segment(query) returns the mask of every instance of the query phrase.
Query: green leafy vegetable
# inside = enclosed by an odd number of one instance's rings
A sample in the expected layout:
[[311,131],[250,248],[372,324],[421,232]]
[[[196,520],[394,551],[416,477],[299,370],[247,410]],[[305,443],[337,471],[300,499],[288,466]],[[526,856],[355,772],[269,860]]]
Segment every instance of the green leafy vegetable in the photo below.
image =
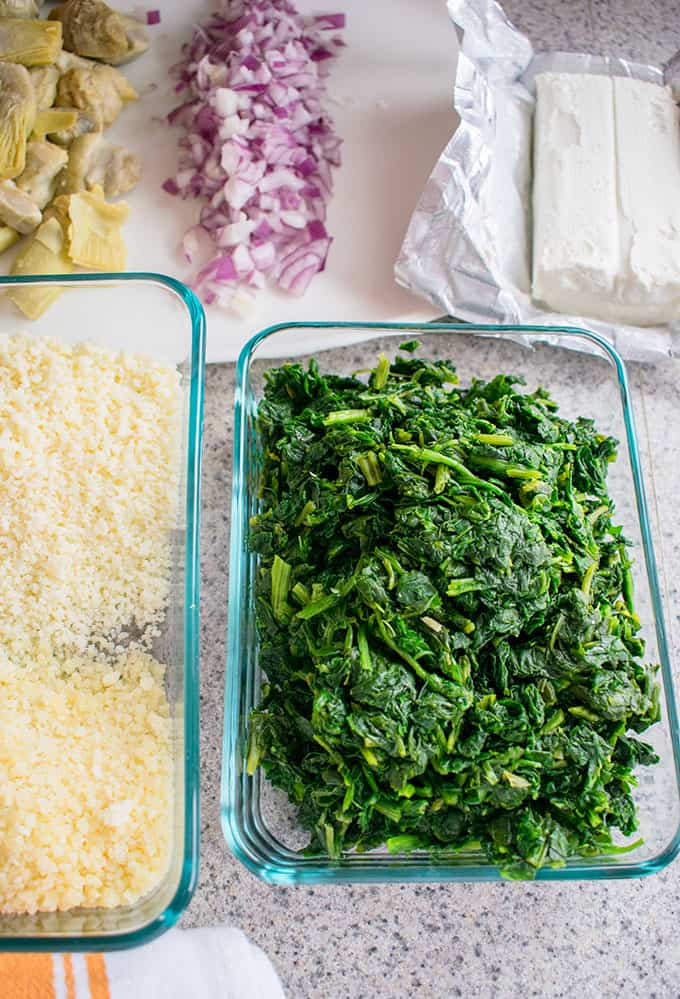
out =
[[286,791],[311,835],[309,851],[337,857],[350,848],[442,851],[481,848],[508,878],[530,878],[544,865],[561,866],[571,856],[620,852],[611,830],[630,836],[636,827],[633,768],[657,762],[653,750],[635,736],[659,719],[659,694],[652,666],[646,666],[633,603],[630,559],[606,489],[607,466],[615,459],[616,443],[586,419],[567,422],[545,390],[522,393],[522,380],[504,375],[460,389],[451,362],[381,356],[368,381],[320,373],[315,363],[270,369],[257,420],[262,443],[261,510],[251,523],[250,546],[259,555],[256,596],[261,663],[268,679],[251,723],[248,771],[261,765],[272,782]]

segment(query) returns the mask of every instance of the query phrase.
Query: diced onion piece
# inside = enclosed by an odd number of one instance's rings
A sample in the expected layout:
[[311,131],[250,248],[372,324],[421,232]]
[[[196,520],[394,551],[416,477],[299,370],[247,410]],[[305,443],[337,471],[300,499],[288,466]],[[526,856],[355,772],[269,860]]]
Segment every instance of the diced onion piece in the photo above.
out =
[[218,236],[218,244],[223,247],[228,247],[247,244],[251,232],[257,223],[246,220],[229,224],[223,227]]
[[276,260],[276,249],[273,242],[269,241],[257,245],[251,246],[250,252],[254,265],[262,272],[268,271],[274,264]]
[[228,88],[218,87],[214,93],[214,104],[215,108],[220,115],[225,118],[235,114],[238,110],[239,98],[235,91]]
[[227,203],[233,208],[239,209],[244,206],[253,194],[254,190],[253,186],[242,180],[237,176],[233,176],[224,184],[224,193]]
[[281,215],[281,219],[284,225],[297,229],[303,229],[306,225],[306,221],[305,217],[301,212],[293,211],[284,211]]

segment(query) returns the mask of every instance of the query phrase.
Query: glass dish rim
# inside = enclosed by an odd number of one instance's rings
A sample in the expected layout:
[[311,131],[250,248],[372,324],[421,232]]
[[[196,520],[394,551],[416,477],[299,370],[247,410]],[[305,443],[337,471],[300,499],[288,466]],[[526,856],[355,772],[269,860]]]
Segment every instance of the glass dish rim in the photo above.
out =
[[20,284],[152,284],[169,289],[179,298],[187,312],[191,323],[191,364],[188,421],[185,549],[184,636],[184,835],[182,868],[174,895],[164,910],[143,926],[133,930],[103,934],[62,936],[58,934],[14,937],[0,936],[0,952],[99,952],[125,949],[152,941],[174,925],[187,907],[195,891],[198,880],[200,820],[199,813],[199,604],[200,572],[200,478],[202,449],[206,330],[206,318],[202,304],[194,292],[182,282],[168,275],[156,272],[107,273],[58,275],[1,276],[0,286]]
[[[512,334],[558,335],[589,340],[609,358],[615,371],[621,398],[627,448],[631,469],[663,682],[667,700],[669,734],[673,750],[676,788],[680,797],[680,729],[663,605],[626,366],[618,351],[602,336],[583,327],[522,324],[483,324],[455,322],[309,322],[276,323],[254,334],[241,349],[236,366],[233,441],[233,466],[224,716],[220,806],[222,832],[231,851],[240,862],[263,881],[281,885],[327,883],[399,883],[501,881],[500,871],[494,865],[412,865],[395,857],[395,866],[370,866],[370,855],[366,855],[364,869],[316,864],[313,859],[305,860],[303,867],[292,861],[271,861],[262,855],[244,832],[233,807],[237,782],[244,779],[237,773],[240,756],[238,742],[241,683],[240,651],[241,635],[241,595],[246,556],[243,547],[246,510],[241,486],[246,424],[244,409],[251,360],[256,347],[274,334],[290,329],[342,330],[391,334],[418,333],[465,333]],[[638,877],[661,871],[680,853],[680,821],[668,845],[657,855],[640,862],[612,864],[575,863],[561,869],[544,868],[537,873],[536,881],[602,880]]]

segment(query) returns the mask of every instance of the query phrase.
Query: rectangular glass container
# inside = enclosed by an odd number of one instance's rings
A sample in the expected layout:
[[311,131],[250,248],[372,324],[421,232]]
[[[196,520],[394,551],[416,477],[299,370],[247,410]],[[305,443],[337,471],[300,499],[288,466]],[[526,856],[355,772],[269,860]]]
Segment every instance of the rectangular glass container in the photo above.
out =
[[[299,851],[308,839],[285,795],[272,787],[259,770],[252,778],[245,769],[249,714],[257,704],[261,682],[253,600],[253,583],[256,561],[246,548],[249,519],[256,511],[260,450],[255,419],[266,369],[294,359],[305,363],[315,356],[322,372],[349,374],[374,365],[381,350],[392,360],[400,343],[415,336],[421,343],[417,357],[452,358],[464,387],[474,378],[488,379],[501,372],[524,376],[529,392],[542,384],[559,403],[561,415],[592,417],[600,430],[620,440],[619,454],[609,473],[609,488],[616,505],[615,518],[631,541],[636,604],[646,645],[646,661],[660,663],[662,720],[644,735],[662,758],[657,766],[640,768],[636,800],[643,844],[629,854],[573,859],[564,868],[541,868],[538,880],[562,880],[634,877],[661,870],[680,850],[680,743],[661,587],[653,545],[661,548],[653,459],[647,437],[638,442],[627,372],[618,354],[600,337],[585,330],[551,327],[475,326],[456,324],[336,324],[314,323],[273,326],[252,338],[239,357],[236,380],[228,632],[221,807],[224,836],[235,855],[258,876],[272,883],[404,882],[498,880],[501,873],[479,852],[458,852],[433,858],[426,854],[394,855],[383,848],[364,853],[352,852],[340,859],[305,857]],[[651,516],[646,494],[646,483],[655,501]]]
[[30,951],[113,950],[149,941],[171,926],[187,906],[196,885],[198,870],[199,747],[198,742],[199,673],[198,620],[199,564],[199,491],[205,351],[205,316],[194,293],[174,279],[159,274],[133,273],[112,275],[82,274],[67,278],[0,278],[0,286],[45,284],[65,287],[64,293],[37,322],[27,320],[7,301],[0,310],[0,333],[26,333],[53,336],[70,343],[89,341],[114,350],[135,350],[176,366],[181,378],[182,405],[181,469],[177,527],[171,540],[172,559],[169,602],[161,633],[154,645],[153,654],[166,665],[166,688],[171,710],[173,765],[173,832],[170,865],[162,881],[136,904],[111,909],[93,908],[29,915],[0,915],[0,950]]

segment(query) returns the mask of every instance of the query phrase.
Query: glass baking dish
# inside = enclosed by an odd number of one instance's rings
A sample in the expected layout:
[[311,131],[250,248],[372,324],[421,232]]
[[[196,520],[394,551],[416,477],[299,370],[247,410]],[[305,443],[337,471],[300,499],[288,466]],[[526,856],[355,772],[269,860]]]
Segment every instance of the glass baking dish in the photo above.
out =
[[183,398],[180,490],[177,528],[173,533],[169,607],[152,653],[167,666],[166,687],[171,708],[173,763],[173,838],[169,870],[155,889],[133,905],[109,909],[81,909],[31,915],[0,915],[0,950],[32,951],[111,950],[147,942],[171,926],[187,906],[196,885],[198,869],[199,750],[198,745],[199,670],[198,623],[199,558],[199,492],[205,352],[205,316],[194,293],[174,279],[159,274],[133,273],[112,275],[84,274],[69,277],[1,278],[0,286],[45,284],[65,287],[64,293],[37,322],[27,321],[6,301],[0,311],[0,333],[25,333],[54,336],[71,343],[89,341],[117,350],[133,350],[151,355],[178,368]]
[[463,386],[473,378],[488,379],[502,371],[524,376],[529,392],[542,384],[559,403],[562,415],[593,417],[600,430],[620,440],[619,457],[610,470],[609,488],[616,505],[616,519],[632,543],[636,602],[646,646],[646,661],[660,662],[662,720],[644,734],[662,758],[658,766],[641,768],[636,796],[643,844],[630,853],[572,860],[564,868],[539,870],[539,881],[633,877],[661,870],[680,850],[680,744],[661,588],[653,545],[660,540],[656,501],[651,515],[646,496],[646,483],[657,497],[649,439],[637,440],[628,376],[619,355],[599,336],[580,329],[449,324],[337,324],[313,323],[276,325],[254,336],[241,352],[236,377],[228,633],[221,807],[223,831],[232,852],[256,875],[272,883],[464,881],[500,880],[500,872],[479,852],[453,852],[433,858],[423,853],[393,855],[384,848],[331,860],[301,854],[308,835],[297,826],[295,812],[283,793],[273,788],[260,772],[248,777],[245,766],[248,720],[262,684],[253,603],[253,578],[257,563],[247,548],[248,523],[257,509],[259,452],[255,419],[266,369],[289,360],[317,359],[321,371],[348,374],[373,366],[380,350],[392,358],[401,342],[416,336],[421,344],[417,357],[452,358]]

